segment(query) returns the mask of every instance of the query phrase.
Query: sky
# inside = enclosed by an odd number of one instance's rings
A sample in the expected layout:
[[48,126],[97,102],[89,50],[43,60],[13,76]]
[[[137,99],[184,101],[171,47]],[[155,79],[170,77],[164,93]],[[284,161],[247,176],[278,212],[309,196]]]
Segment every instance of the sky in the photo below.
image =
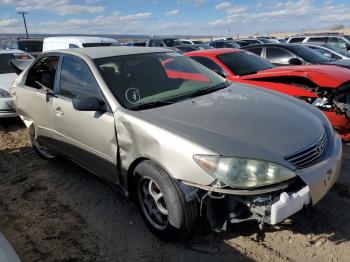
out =
[[17,11],[24,11],[28,12],[26,17],[29,33],[113,34],[180,35],[205,35],[209,36],[226,35],[265,34],[279,32],[298,32],[317,29],[328,29],[336,24],[342,24],[350,27],[350,0],[233,0],[229,1],[215,0],[99,0],[0,0],[0,33],[24,33],[23,21]]

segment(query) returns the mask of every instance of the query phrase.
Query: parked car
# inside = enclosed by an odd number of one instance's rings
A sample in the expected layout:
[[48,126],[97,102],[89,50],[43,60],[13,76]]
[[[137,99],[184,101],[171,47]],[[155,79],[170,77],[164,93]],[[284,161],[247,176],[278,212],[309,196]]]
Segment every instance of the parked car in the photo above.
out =
[[123,45],[127,46],[131,46],[146,47],[147,45],[147,43],[145,42],[129,42]]
[[250,45],[261,44],[267,43],[271,43],[273,42],[268,39],[261,39],[253,38],[241,39],[241,38],[238,40],[246,42]]
[[337,60],[342,59],[350,59],[350,52],[344,50],[333,46],[325,44],[321,45],[305,43],[304,45],[325,56],[329,58]]
[[233,42],[239,46],[240,47],[242,47],[250,45],[248,42],[241,40],[235,40],[231,41]]
[[10,49],[21,50],[30,54],[35,57],[40,54],[43,50],[43,39],[41,38],[22,38],[18,37],[20,38],[10,38],[2,40],[1,39],[0,48],[6,49]]
[[205,44],[187,44],[189,45],[184,45],[176,46],[176,49],[182,53],[184,53],[193,51],[202,50],[210,49],[214,48],[210,46]]
[[340,169],[342,153],[341,141],[321,112],[306,103],[279,93],[237,83],[232,85],[200,64],[171,50],[160,48],[103,47],[60,50],[43,54],[32,66],[24,71],[14,83],[15,101],[19,114],[28,128],[33,146],[42,157],[53,158],[58,154],[66,156],[97,174],[121,186],[125,194],[135,196],[146,225],[161,239],[172,239],[189,234],[200,214],[207,217],[213,228],[218,231],[225,229],[226,222],[236,223],[250,219],[256,220],[261,226],[265,223],[276,224],[307,206],[312,206],[321,200],[337,179]]
[[17,77],[15,69],[10,63],[12,59],[35,59],[30,55],[20,50],[0,50],[0,118],[14,117],[18,116],[15,107],[13,103],[13,98],[9,92],[10,87],[12,87],[12,83]]
[[53,50],[67,49],[74,48],[94,47],[111,46],[116,46],[120,45],[119,42],[114,39],[101,37],[79,36],[61,36],[59,37],[50,37],[44,38],[43,45],[43,51],[45,52]]
[[334,46],[341,49],[346,50],[346,51],[350,49],[350,37],[343,35],[333,34],[335,35],[326,34],[328,35],[312,35],[298,36],[292,37],[287,40],[287,43],[308,43],[325,44]]
[[260,56],[266,59],[276,66],[296,65],[319,64],[328,64],[342,66],[350,69],[350,60],[337,60],[324,56],[308,47],[304,45],[300,44],[262,44],[260,45],[248,46],[242,48]]
[[210,46],[214,48],[239,48],[240,46],[232,41],[230,40],[215,40],[211,42],[210,41],[209,46]]
[[175,47],[183,44],[179,39],[175,38],[151,38],[148,43],[148,47]]
[[[271,43],[280,43],[280,42],[277,38],[273,37],[256,37],[256,39],[263,40],[267,40]],[[265,41],[264,43],[266,43]]]
[[192,44],[190,45],[197,44],[204,44],[204,41],[200,40],[184,39],[179,39],[180,42],[185,45],[188,44]]
[[350,70],[338,66],[330,65],[314,65],[296,66],[276,67],[264,59],[250,52],[236,49],[218,49],[216,50],[206,50],[191,52],[185,54],[200,63],[222,76],[233,82],[241,82],[258,86],[294,96],[319,108],[329,119],[335,129],[340,133],[343,140],[350,141],[350,83]]

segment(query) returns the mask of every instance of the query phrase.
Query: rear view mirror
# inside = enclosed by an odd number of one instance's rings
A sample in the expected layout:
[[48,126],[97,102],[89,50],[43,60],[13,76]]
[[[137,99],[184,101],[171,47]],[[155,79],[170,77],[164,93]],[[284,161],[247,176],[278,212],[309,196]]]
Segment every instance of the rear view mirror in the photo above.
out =
[[105,103],[102,101],[94,97],[75,97],[72,102],[73,102],[73,108],[79,111],[92,111],[105,112],[106,110]]
[[293,65],[301,65],[304,63],[298,58],[292,58],[288,60],[288,64]]

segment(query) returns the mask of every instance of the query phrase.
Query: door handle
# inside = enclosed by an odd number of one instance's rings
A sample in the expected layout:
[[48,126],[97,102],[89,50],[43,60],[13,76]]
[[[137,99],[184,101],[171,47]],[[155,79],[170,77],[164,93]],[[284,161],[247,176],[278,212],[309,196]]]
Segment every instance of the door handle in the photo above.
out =
[[61,107],[57,107],[55,110],[56,115],[59,117],[63,116],[64,114],[62,111]]

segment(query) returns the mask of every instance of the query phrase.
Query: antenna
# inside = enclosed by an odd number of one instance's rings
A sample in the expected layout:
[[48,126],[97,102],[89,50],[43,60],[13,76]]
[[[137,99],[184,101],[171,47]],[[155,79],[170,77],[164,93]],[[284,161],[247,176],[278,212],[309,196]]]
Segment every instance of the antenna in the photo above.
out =
[[22,12],[24,11],[20,12],[16,12],[21,15],[22,15],[24,23],[26,33],[26,37],[29,38],[27,27],[25,16],[25,15],[29,13],[27,12]]

